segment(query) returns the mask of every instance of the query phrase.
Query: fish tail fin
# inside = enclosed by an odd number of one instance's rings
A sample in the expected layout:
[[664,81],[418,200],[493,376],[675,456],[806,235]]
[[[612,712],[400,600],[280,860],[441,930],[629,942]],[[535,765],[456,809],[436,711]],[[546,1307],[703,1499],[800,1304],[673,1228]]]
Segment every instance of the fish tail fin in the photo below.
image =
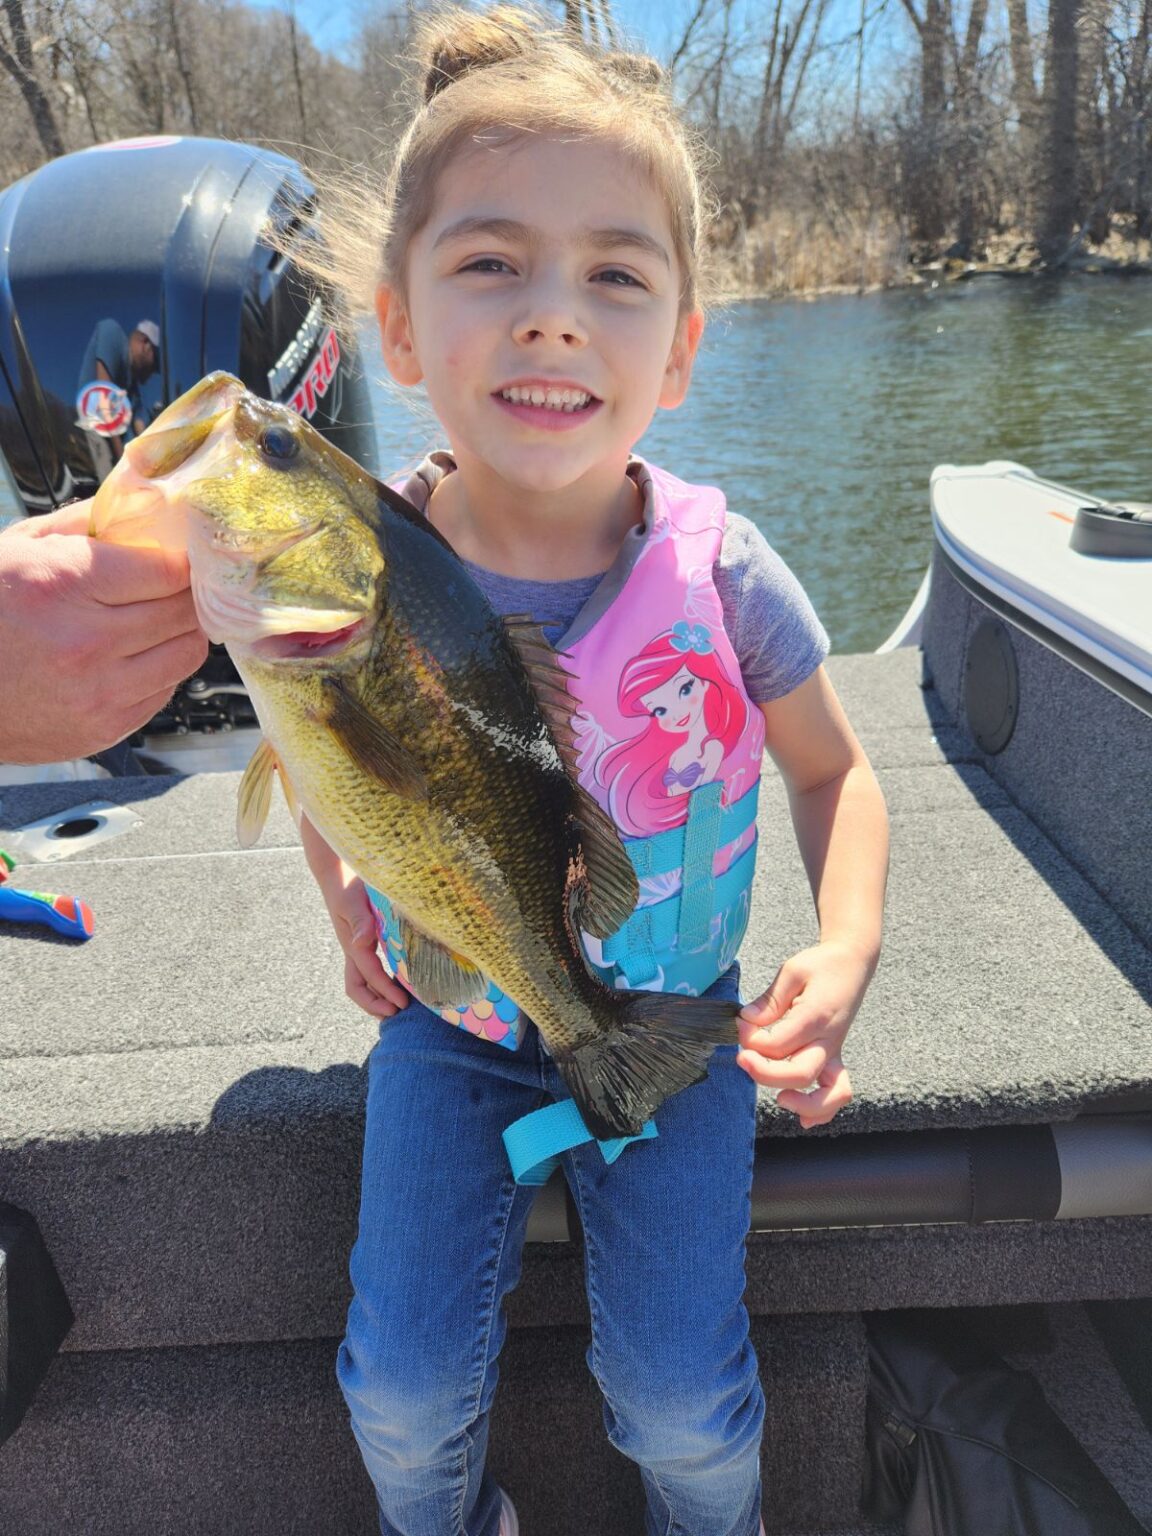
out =
[[736,1019],[741,1005],[733,1000],[653,992],[633,993],[615,1016],[615,1027],[556,1055],[556,1062],[589,1129],[599,1140],[638,1134],[646,1121],[667,1097],[707,1077],[707,1063],[716,1045],[738,1043]]

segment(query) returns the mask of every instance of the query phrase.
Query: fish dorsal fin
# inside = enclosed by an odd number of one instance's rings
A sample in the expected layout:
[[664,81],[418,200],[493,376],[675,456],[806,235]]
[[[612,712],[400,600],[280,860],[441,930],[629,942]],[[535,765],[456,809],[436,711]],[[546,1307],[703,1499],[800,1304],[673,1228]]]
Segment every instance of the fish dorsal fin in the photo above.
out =
[[349,755],[364,772],[391,792],[412,800],[427,799],[428,787],[424,772],[407,748],[367,711],[341,678],[329,678],[325,685],[330,726]]
[[276,752],[268,741],[262,737],[243,774],[238,791],[237,822],[237,836],[241,847],[248,848],[255,845],[265,824],[271,804],[272,778],[278,764]]
[[563,669],[540,624],[527,615],[511,615],[504,620],[507,633],[522,662],[574,789],[573,817],[580,832],[587,881],[574,907],[578,923],[595,938],[604,939],[617,931],[632,914],[639,896],[637,877],[611,818],[578,782],[578,764],[572,717],[577,702],[568,688],[569,674]]
[[570,776],[575,779],[576,751],[572,717],[576,702],[568,688],[568,675],[561,666],[556,652],[546,638],[542,625],[529,615],[507,615],[503,620],[506,633],[524,667],[536,698]]
[[404,914],[397,914],[401,939],[406,955],[407,972],[415,994],[429,1007],[436,1009],[448,1007],[462,1010],[470,1004],[487,997],[488,980],[472,962],[450,950],[418,928]]
[[635,869],[624,848],[615,824],[590,794],[576,783],[573,814],[579,828],[587,879],[576,909],[577,922],[593,937],[603,940],[615,933],[631,916],[638,902],[639,888]]

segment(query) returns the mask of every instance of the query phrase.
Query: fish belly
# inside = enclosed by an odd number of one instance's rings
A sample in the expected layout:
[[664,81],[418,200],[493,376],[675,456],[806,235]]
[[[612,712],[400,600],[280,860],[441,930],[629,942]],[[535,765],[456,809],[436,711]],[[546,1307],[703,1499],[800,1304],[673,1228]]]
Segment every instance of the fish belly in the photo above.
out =
[[[480,765],[462,760],[447,766],[457,790],[448,806],[393,794],[362,770],[318,719],[318,693],[264,678],[251,666],[240,668],[265,734],[272,745],[308,818],[327,843],[366,883],[382,891],[412,924],[453,952],[465,956],[532,1017],[554,1050],[595,1026],[579,993],[588,973],[576,975],[573,966],[584,967],[563,925],[563,878],[539,821],[543,817],[517,783],[500,783],[500,763],[486,764],[484,782],[477,782]],[[483,820],[486,807],[490,816],[520,822],[519,835],[495,839]]]

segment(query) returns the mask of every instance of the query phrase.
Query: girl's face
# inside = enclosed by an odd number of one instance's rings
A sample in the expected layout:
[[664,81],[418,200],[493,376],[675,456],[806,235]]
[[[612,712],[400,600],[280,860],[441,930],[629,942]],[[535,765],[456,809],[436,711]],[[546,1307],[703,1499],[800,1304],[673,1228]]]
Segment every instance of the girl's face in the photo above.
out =
[[666,731],[681,733],[690,730],[699,719],[703,708],[707,681],[695,677],[685,665],[665,683],[641,696],[641,701],[658,724]]
[[684,398],[703,318],[679,313],[680,275],[664,198],[612,144],[525,138],[500,147],[471,149],[451,161],[442,174],[431,216],[408,247],[406,304],[384,287],[377,301],[385,359],[395,379],[409,385],[424,379],[430,402],[462,467],[477,461],[513,489],[556,492],[580,485],[590,491],[622,475],[627,456],[660,406],[675,407]]

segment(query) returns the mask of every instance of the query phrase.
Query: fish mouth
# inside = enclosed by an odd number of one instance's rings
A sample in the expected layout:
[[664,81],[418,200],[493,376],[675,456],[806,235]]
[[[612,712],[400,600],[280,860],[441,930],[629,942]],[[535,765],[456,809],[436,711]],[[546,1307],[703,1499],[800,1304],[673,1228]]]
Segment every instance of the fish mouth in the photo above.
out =
[[122,458],[96,492],[90,514],[89,535],[132,546],[183,550],[188,539],[185,511],[175,503],[173,477],[192,478],[193,466],[203,462],[204,450],[223,435],[217,431],[244,393],[244,386],[234,377],[219,371],[208,376],[162,412],[143,435],[127,444]]
[[366,638],[370,628],[370,619],[365,617],[337,628],[303,629],[264,636],[251,642],[246,648],[251,656],[265,662],[289,661],[294,663],[323,660],[346,653]]

